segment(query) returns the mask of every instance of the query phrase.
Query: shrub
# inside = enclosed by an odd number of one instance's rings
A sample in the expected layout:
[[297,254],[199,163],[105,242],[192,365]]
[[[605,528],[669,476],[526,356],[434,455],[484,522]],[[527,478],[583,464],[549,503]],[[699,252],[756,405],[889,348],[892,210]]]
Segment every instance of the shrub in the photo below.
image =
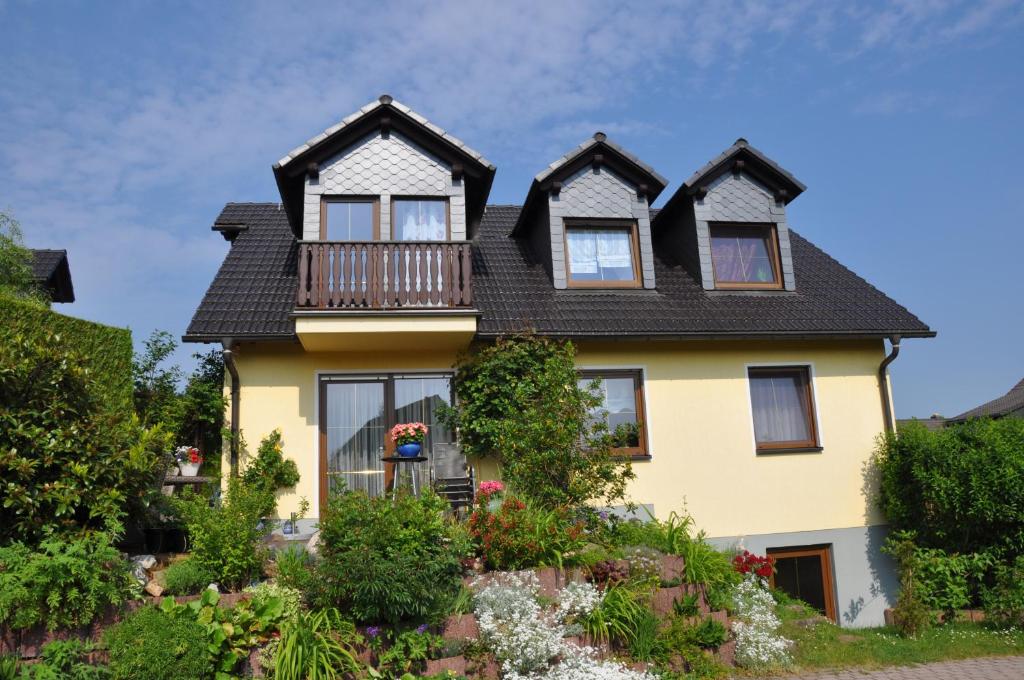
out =
[[216,579],[216,575],[205,567],[201,565],[199,561],[192,559],[187,559],[171,564],[165,572],[166,593],[173,595],[192,595],[200,592]]
[[469,531],[479,553],[488,567],[498,570],[511,570],[537,566],[563,566],[568,555],[582,549],[586,543],[583,523],[573,518],[571,512],[564,508],[546,509],[514,497],[505,497],[497,510],[492,512],[487,506],[487,496],[482,496],[468,521]]
[[[109,677],[108,669],[104,666],[93,665],[89,663],[89,655],[93,650],[93,646],[78,640],[51,641],[41,648],[41,658],[37,663],[24,666],[20,678],[24,680],[101,680]],[[1,671],[0,678],[4,678]],[[11,675],[11,680],[16,676]]]
[[19,337],[30,344],[44,346],[52,352],[74,355],[91,378],[87,391],[99,410],[107,414],[130,414],[132,410],[132,339],[129,329],[112,327],[61,314],[38,306],[0,296],[0,317],[5,321],[0,327],[0,346],[12,344]]
[[[295,461],[283,457],[281,430],[275,429],[265,438],[261,441],[255,458],[246,468],[242,476],[243,482],[253,488],[262,488],[268,492],[272,498],[278,489],[294,487],[299,481],[300,477]],[[273,505],[264,512],[264,516],[270,516],[274,510]]]
[[918,548],[914,542],[914,535],[910,532],[893,532],[886,540],[882,550],[892,556],[896,562],[900,580],[900,589],[896,605],[893,609],[894,622],[901,634],[907,637],[915,637],[930,625],[931,619],[930,609],[926,603],[919,575],[919,561],[917,557]]
[[920,585],[922,599],[925,605],[933,610],[939,610],[951,615],[956,610],[966,608],[980,601],[980,585],[995,561],[988,554],[950,555],[936,549],[916,548],[913,558],[916,563],[916,576]]
[[1000,565],[995,570],[994,584],[984,592],[983,599],[986,615],[996,623],[1008,626],[1024,626],[1024,556],[1019,556],[1012,565]]
[[0,335],[0,487],[5,501],[0,506],[0,542],[15,541],[35,542],[56,531],[76,531],[82,528],[103,529],[119,524],[129,510],[145,502],[158,474],[165,466],[169,442],[160,428],[144,432],[132,418],[107,412],[96,395],[100,391],[95,373],[83,356],[72,350],[62,336],[51,335],[34,338],[10,334],[5,318]]
[[0,623],[19,630],[44,623],[50,629],[77,627],[91,623],[109,606],[120,605],[140,589],[131,574],[130,565],[113,545],[110,534],[96,533],[79,538],[51,538],[44,540],[36,551],[18,542],[0,548]]
[[645,604],[636,591],[625,584],[608,586],[599,603],[587,616],[579,619],[584,631],[593,639],[602,643],[612,641],[622,644],[629,644],[633,638],[637,627],[648,610]]
[[150,680],[196,680],[212,677],[213,673],[207,654],[207,636],[203,626],[193,619],[173,616],[155,607],[144,607],[131,614],[123,621],[107,630],[104,639],[109,652],[111,676],[115,680],[133,680],[144,677]]
[[252,487],[232,478],[220,505],[212,507],[206,498],[187,492],[171,499],[172,505],[185,524],[192,546],[191,561],[214,576],[221,586],[237,591],[262,574],[263,565],[267,558],[267,550],[262,541],[267,530],[262,521],[268,503],[273,503],[273,495],[261,487]]
[[1012,557],[1024,553],[1024,419],[1006,418],[995,420],[982,419],[932,432],[915,423],[901,429],[898,437],[890,434],[880,439],[875,458],[880,478],[880,505],[895,530],[915,530],[919,545],[952,553],[989,553],[997,557]]
[[312,568],[313,564],[311,556],[301,548],[294,545],[276,553],[274,560],[277,571],[276,581],[280,584],[303,592],[308,590],[312,576]]
[[624,499],[626,483],[634,477],[628,458],[612,455],[606,425],[589,414],[601,404],[601,397],[580,385],[571,343],[525,335],[501,339],[459,360],[456,379],[457,407],[442,410],[442,418],[460,433],[460,445],[467,456],[500,456],[503,477],[514,491],[550,508],[582,505],[593,499],[615,500]]
[[459,590],[462,555],[451,540],[452,531],[444,514],[448,502],[429,491],[419,498],[401,493],[395,501],[383,497],[371,498],[359,491],[333,494],[320,523],[320,558],[316,567],[313,598],[319,605],[337,607],[362,623],[419,621],[443,617]]
[[404,631],[396,635],[382,632],[372,638],[369,643],[376,656],[376,669],[383,677],[399,679],[420,675],[425,668],[427,662],[442,649],[442,638],[427,631],[425,624],[413,630]]

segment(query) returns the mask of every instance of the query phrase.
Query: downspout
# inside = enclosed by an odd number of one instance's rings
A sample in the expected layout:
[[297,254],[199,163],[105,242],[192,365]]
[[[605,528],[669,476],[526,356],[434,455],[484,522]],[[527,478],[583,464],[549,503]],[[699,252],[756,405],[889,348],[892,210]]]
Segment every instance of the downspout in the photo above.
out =
[[224,347],[222,354],[225,366],[231,376],[231,421],[230,426],[231,430],[230,449],[230,477],[238,477],[239,446],[240,380],[232,349],[232,339],[225,339],[222,343]]
[[889,365],[898,357],[900,348],[900,336],[896,335],[889,338],[891,345],[891,352],[884,358],[879,367],[878,376],[885,428],[886,433],[894,432],[894,428],[892,405],[888,387],[887,370]]

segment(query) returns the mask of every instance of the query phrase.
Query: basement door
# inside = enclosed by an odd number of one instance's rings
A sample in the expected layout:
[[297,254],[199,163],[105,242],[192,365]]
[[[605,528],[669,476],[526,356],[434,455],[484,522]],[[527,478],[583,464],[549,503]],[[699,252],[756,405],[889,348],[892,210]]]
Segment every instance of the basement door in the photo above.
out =
[[770,579],[772,587],[777,588],[791,596],[807,603],[837,624],[832,573],[831,547],[827,545],[781,548],[769,548],[766,553],[775,558],[776,573]]

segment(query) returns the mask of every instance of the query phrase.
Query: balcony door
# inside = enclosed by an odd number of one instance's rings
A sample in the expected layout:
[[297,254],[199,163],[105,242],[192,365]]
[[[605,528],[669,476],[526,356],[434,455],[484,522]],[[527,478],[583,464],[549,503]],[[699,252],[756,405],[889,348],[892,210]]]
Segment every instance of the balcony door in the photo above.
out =
[[[389,431],[396,423],[423,422],[430,429],[423,448],[429,458],[435,444],[455,443],[455,436],[438,419],[440,404],[452,404],[451,376],[447,374],[385,374],[373,376],[321,376],[319,413],[320,433],[320,493],[321,511],[331,492],[343,489],[364,491],[372,496],[382,495],[391,488],[394,475],[393,466],[384,464],[381,458],[394,452],[388,436]],[[417,466],[413,473],[421,475],[420,483],[424,483],[429,475],[428,464]]]

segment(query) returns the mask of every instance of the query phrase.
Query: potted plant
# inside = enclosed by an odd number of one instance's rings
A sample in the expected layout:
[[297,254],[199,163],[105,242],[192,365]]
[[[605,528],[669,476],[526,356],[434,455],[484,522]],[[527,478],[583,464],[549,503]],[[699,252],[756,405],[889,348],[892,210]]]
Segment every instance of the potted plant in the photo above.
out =
[[182,476],[193,477],[198,475],[203,459],[197,447],[181,446],[177,448],[175,456]]
[[391,439],[395,444],[399,456],[406,457],[414,457],[419,456],[422,450],[422,443],[428,432],[428,428],[425,424],[418,422],[412,423],[398,424],[393,427],[390,432]]

